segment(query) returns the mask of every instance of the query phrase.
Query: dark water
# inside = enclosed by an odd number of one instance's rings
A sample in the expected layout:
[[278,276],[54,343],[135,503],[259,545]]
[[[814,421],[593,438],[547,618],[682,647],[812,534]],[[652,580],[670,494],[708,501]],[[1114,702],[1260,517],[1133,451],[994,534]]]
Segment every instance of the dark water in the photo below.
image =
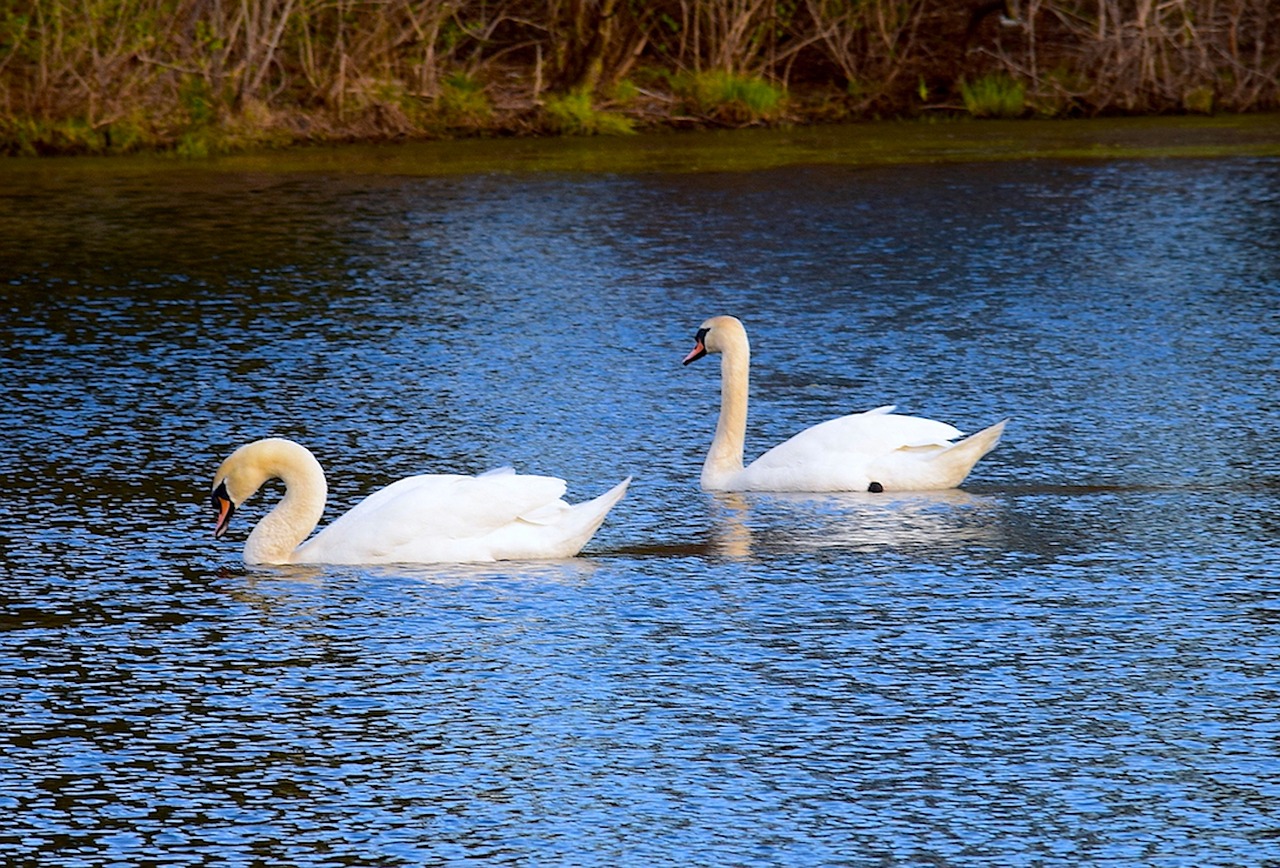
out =
[[[1280,374],[1280,160],[1237,159],[799,167],[750,172],[412,175],[171,169],[152,174],[55,169],[2,175],[4,401],[0,408],[0,863],[71,866],[547,864],[576,865],[1280,866]],[[636,482],[580,559],[549,564],[246,570],[239,549],[262,500],[218,543],[205,499],[213,469],[235,445],[272,434],[310,445],[331,475],[330,517],[373,488],[415,471],[480,471],[501,464],[565,476],[577,501],[632,473]],[[714,365],[679,367],[702,318],[732,312],[746,321],[756,349],[748,456],[813,421],[886,403],[972,430],[1011,415],[1007,437],[958,492],[892,496],[709,496],[695,482],[718,407]]]

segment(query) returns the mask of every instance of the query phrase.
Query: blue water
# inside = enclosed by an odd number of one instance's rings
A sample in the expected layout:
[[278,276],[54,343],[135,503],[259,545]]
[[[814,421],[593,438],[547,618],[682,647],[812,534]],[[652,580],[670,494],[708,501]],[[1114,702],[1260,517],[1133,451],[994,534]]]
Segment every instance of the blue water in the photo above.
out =
[[[1240,159],[793,167],[751,172],[414,175],[224,171],[199,165],[143,174],[64,168],[2,177],[4,401],[0,408],[0,863],[16,865],[525,865],[1280,866],[1280,407],[1280,161]],[[237,445],[270,434],[305,442],[330,473],[330,518],[372,489],[411,472],[478,472],[502,464],[567,478],[575,502],[634,474],[632,489],[577,560],[536,564],[248,570],[239,560],[245,533],[280,490],[266,490],[217,542],[206,497],[216,464]],[[706,495],[696,482],[718,409],[716,365],[679,365],[701,320],[720,312],[743,318],[754,345],[748,458],[812,422],[886,403],[971,430],[1011,416],[1007,435],[959,491],[909,495]]]

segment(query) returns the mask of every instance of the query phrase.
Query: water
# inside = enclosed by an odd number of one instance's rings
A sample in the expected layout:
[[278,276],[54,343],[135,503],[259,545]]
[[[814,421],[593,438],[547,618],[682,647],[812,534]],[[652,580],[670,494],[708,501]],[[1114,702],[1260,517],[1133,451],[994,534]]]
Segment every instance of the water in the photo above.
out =
[[[76,162],[3,178],[5,400],[0,415],[5,508],[0,515],[0,862],[16,865],[788,865],[1195,866],[1280,865],[1280,517],[1276,351],[1280,348],[1280,162],[1237,156],[1210,160],[1036,161],[893,166],[790,166],[747,172],[491,172],[449,175],[175,167],[152,173],[83,171]],[[330,517],[368,491],[408,473],[516,468],[565,476],[576,501],[634,474],[634,486],[578,560],[541,564],[247,570],[238,559],[243,538],[278,488],[243,509],[229,538],[214,542],[207,493],[215,466],[236,445],[271,434],[307,443],[331,475]],[[813,421],[885,403],[973,430],[1010,415],[1007,437],[959,491],[916,495],[708,496],[695,484],[718,406],[715,365],[679,366],[703,317],[724,311],[744,318],[755,344],[748,457]]]

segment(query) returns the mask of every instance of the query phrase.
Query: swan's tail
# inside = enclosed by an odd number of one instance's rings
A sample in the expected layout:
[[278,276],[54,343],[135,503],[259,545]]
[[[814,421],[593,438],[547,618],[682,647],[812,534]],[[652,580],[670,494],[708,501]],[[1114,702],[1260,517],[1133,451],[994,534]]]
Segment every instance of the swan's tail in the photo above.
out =
[[573,549],[566,556],[576,555],[586,544],[599,528],[609,512],[625,493],[632,478],[628,477],[608,491],[593,499],[573,506],[562,526],[565,531],[566,546]]
[[960,485],[978,461],[998,444],[1008,419],[1004,419],[949,446],[937,455],[932,461],[947,465],[955,480],[949,484],[953,487]]

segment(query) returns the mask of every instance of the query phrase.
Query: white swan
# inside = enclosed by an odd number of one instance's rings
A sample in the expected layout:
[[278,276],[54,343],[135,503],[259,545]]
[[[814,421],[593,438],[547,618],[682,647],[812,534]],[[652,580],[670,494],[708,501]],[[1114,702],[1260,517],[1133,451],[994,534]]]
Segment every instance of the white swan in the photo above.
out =
[[721,353],[721,409],[714,437],[701,473],[701,488],[716,491],[865,491],[946,489],[956,487],[965,479],[976,462],[997,444],[1007,420],[1001,421],[961,441],[950,442],[962,433],[949,424],[927,419],[893,414],[893,405],[822,422],[773,447],[744,468],[743,455],[748,404],[750,351],[746,330],[735,316],[716,316],[701,323],[694,348],[684,359],[685,366],[709,353]]
[[268,479],[283,479],[286,489],[283,499],[252,530],[244,548],[244,561],[249,564],[359,564],[460,562],[573,557],[585,545],[626,490],[629,477],[598,498],[573,506],[560,499],[566,489],[565,480],[544,476],[519,475],[507,468],[473,477],[460,475],[419,475],[401,479],[369,495],[311,539],[303,543],[323,514],[327,491],[323,469],[310,451],[295,442],[273,437],[247,444],[234,451],[221,465],[213,480],[212,500],[217,516],[215,538],[224,535],[235,509],[249,499]]

